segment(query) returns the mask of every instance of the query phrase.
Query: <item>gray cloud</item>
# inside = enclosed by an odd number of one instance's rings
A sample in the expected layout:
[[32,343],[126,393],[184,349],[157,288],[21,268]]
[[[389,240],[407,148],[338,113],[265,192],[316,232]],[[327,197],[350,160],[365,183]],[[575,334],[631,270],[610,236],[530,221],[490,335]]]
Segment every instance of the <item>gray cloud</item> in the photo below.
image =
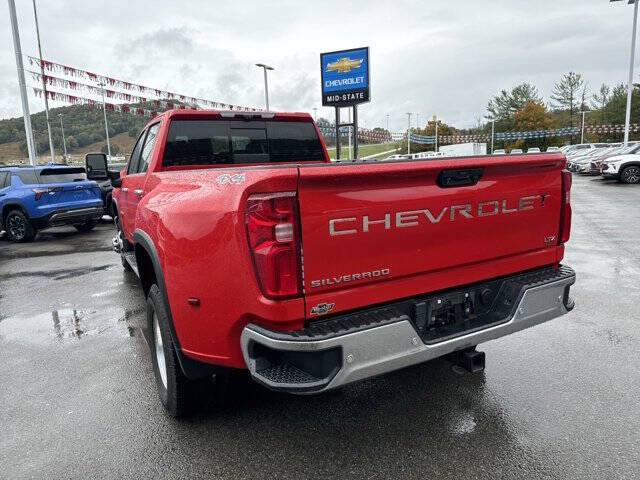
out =
[[[372,101],[360,107],[360,121],[369,127],[384,124],[389,113],[392,130],[406,128],[406,111],[419,113],[422,120],[433,114],[462,128],[474,125],[492,95],[521,81],[534,82],[547,101],[557,78],[569,70],[583,73],[593,91],[603,82],[615,84],[626,80],[632,7],[598,0],[575,2],[553,0],[461,2],[387,1],[351,2],[328,0],[322,2],[278,1],[212,2],[208,1],[168,2],[145,0],[131,2],[113,1],[105,5],[78,1],[42,2],[38,4],[44,55],[52,60],[150,86],[229,103],[262,106],[264,101],[262,74],[253,64],[266,61],[277,69],[270,73],[270,101],[275,109],[310,111],[320,104],[318,60],[319,52],[367,45],[371,47]],[[0,117],[21,114],[8,17],[0,17],[0,28],[6,47],[0,51]],[[24,52],[34,54],[37,50],[30,2],[18,1],[18,11]],[[31,98],[30,103],[35,112],[43,108],[41,99]],[[319,114],[330,117],[333,109],[320,109]]]

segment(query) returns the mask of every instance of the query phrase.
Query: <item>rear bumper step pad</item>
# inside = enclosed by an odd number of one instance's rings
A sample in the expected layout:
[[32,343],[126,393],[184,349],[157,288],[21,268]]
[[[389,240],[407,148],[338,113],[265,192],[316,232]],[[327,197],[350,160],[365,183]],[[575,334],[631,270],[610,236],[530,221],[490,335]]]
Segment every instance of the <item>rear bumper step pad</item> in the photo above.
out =
[[[320,392],[359,380],[420,363],[537,325],[563,315],[574,307],[569,295],[569,288],[575,281],[575,273],[568,267],[562,266],[558,269],[545,268],[441,292],[432,293],[366,310],[316,321],[304,329],[286,332],[269,330],[254,324],[246,325],[241,336],[241,345],[246,364],[254,379],[272,389],[296,393]],[[440,326],[426,321],[426,312],[431,312],[430,318],[439,320],[438,300],[451,304],[450,317],[461,308],[455,305],[469,305],[472,298],[474,302],[471,315],[462,314],[459,320]],[[488,290],[493,291],[484,298],[479,297]]]

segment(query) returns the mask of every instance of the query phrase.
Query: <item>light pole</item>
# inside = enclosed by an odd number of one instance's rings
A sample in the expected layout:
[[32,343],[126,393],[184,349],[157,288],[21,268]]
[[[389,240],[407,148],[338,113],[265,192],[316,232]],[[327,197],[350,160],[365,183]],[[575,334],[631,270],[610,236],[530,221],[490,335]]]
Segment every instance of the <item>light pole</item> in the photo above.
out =
[[494,148],[494,134],[495,120],[493,117],[491,120],[492,127],[491,128],[491,154],[493,154]]
[[265,92],[265,96],[266,110],[269,111],[269,104],[268,89],[267,70],[274,70],[274,68],[267,65],[266,64],[258,63],[259,64],[254,64],[258,67],[263,68],[264,76]]
[[435,124],[435,146],[434,151],[437,152],[438,152],[438,121],[436,115],[434,115],[433,118],[433,120]]
[[386,128],[389,133],[389,116],[391,115],[387,114],[386,115]]
[[408,119],[407,138],[407,154],[410,154],[410,128],[411,123],[410,121],[412,113],[411,112],[407,112]]
[[63,145],[64,153],[64,160],[66,164],[67,159],[67,155],[66,142],[64,132],[63,121],[62,117],[64,116],[62,114],[58,114],[60,121],[61,128],[62,134]]
[[55,164],[55,154],[53,144],[49,114],[48,98],[45,79],[44,66],[43,62],[38,20],[35,0],[33,0],[33,6],[36,30],[40,64],[41,71],[41,75],[43,90],[43,95],[44,99],[46,120],[48,132],[50,150],[51,162]]
[[36,166],[36,152],[31,123],[28,100],[26,90],[26,86],[19,33],[17,19],[15,4],[14,0],[8,0],[8,4],[13,38],[19,87],[22,106],[26,140],[30,164]]
[[104,118],[105,127],[107,146],[109,160],[111,156],[111,154],[109,137],[108,128],[107,117],[106,113],[105,94],[104,96],[105,91],[104,87],[107,85],[102,81],[98,84],[101,88],[102,99]]
[[[638,10],[638,0],[628,0],[628,4],[634,4],[633,25],[631,44],[630,63],[627,90],[627,96],[625,120],[624,139],[625,148],[628,144],[630,122],[631,104],[633,85],[632,83],[633,77],[636,38]],[[610,0],[610,2],[618,1],[620,0]]]
[[419,113],[416,113],[416,129],[419,129]]
[[[587,111],[582,111],[578,113],[580,113],[582,114],[581,133],[581,144],[584,143],[584,136],[585,118],[585,114],[589,112]],[[626,137],[625,142],[625,146],[628,139]]]
[[317,109],[318,109],[317,107],[313,107],[314,113],[314,121],[317,122]]

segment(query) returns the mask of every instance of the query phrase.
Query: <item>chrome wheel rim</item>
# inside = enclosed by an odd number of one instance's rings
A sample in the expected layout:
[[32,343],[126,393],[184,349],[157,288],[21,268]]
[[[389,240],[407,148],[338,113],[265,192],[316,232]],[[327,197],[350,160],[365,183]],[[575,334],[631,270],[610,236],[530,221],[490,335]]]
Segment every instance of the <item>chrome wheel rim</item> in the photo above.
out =
[[8,218],[7,223],[7,228],[11,235],[13,237],[17,239],[21,239],[25,236],[26,232],[26,226],[22,218],[16,215],[13,215]]
[[624,175],[624,179],[630,183],[636,183],[640,181],[640,169],[636,167],[630,167],[625,170]]
[[118,246],[119,252],[124,258],[124,250],[123,252],[124,245],[123,234],[121,230],[120,223],[118,217],[115,217],[114,220],[117,232],[116,239]]
[[157,365],[160,377],[163,385],[166,390],[167,386],[167,373],[163,342],[157,317],[156,313],[154,311],[153,318],[153,327],[154,347],[156,358]]

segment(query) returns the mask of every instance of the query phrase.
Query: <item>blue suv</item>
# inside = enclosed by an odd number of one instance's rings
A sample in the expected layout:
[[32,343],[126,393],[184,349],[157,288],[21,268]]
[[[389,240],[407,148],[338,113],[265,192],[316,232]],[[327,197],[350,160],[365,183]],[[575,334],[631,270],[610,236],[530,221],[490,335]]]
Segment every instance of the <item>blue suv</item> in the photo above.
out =
[[100,189],[96,182],[88,180],[84,168],[55,165],[50,165],[31,167],[0,167],[0,228],[5,230],[10,240],[17,242],[27,242],[33,240],[38,230],[58,225],[72,225],[78,230],[82,232],[91,230],[103,214],[103,206]]

